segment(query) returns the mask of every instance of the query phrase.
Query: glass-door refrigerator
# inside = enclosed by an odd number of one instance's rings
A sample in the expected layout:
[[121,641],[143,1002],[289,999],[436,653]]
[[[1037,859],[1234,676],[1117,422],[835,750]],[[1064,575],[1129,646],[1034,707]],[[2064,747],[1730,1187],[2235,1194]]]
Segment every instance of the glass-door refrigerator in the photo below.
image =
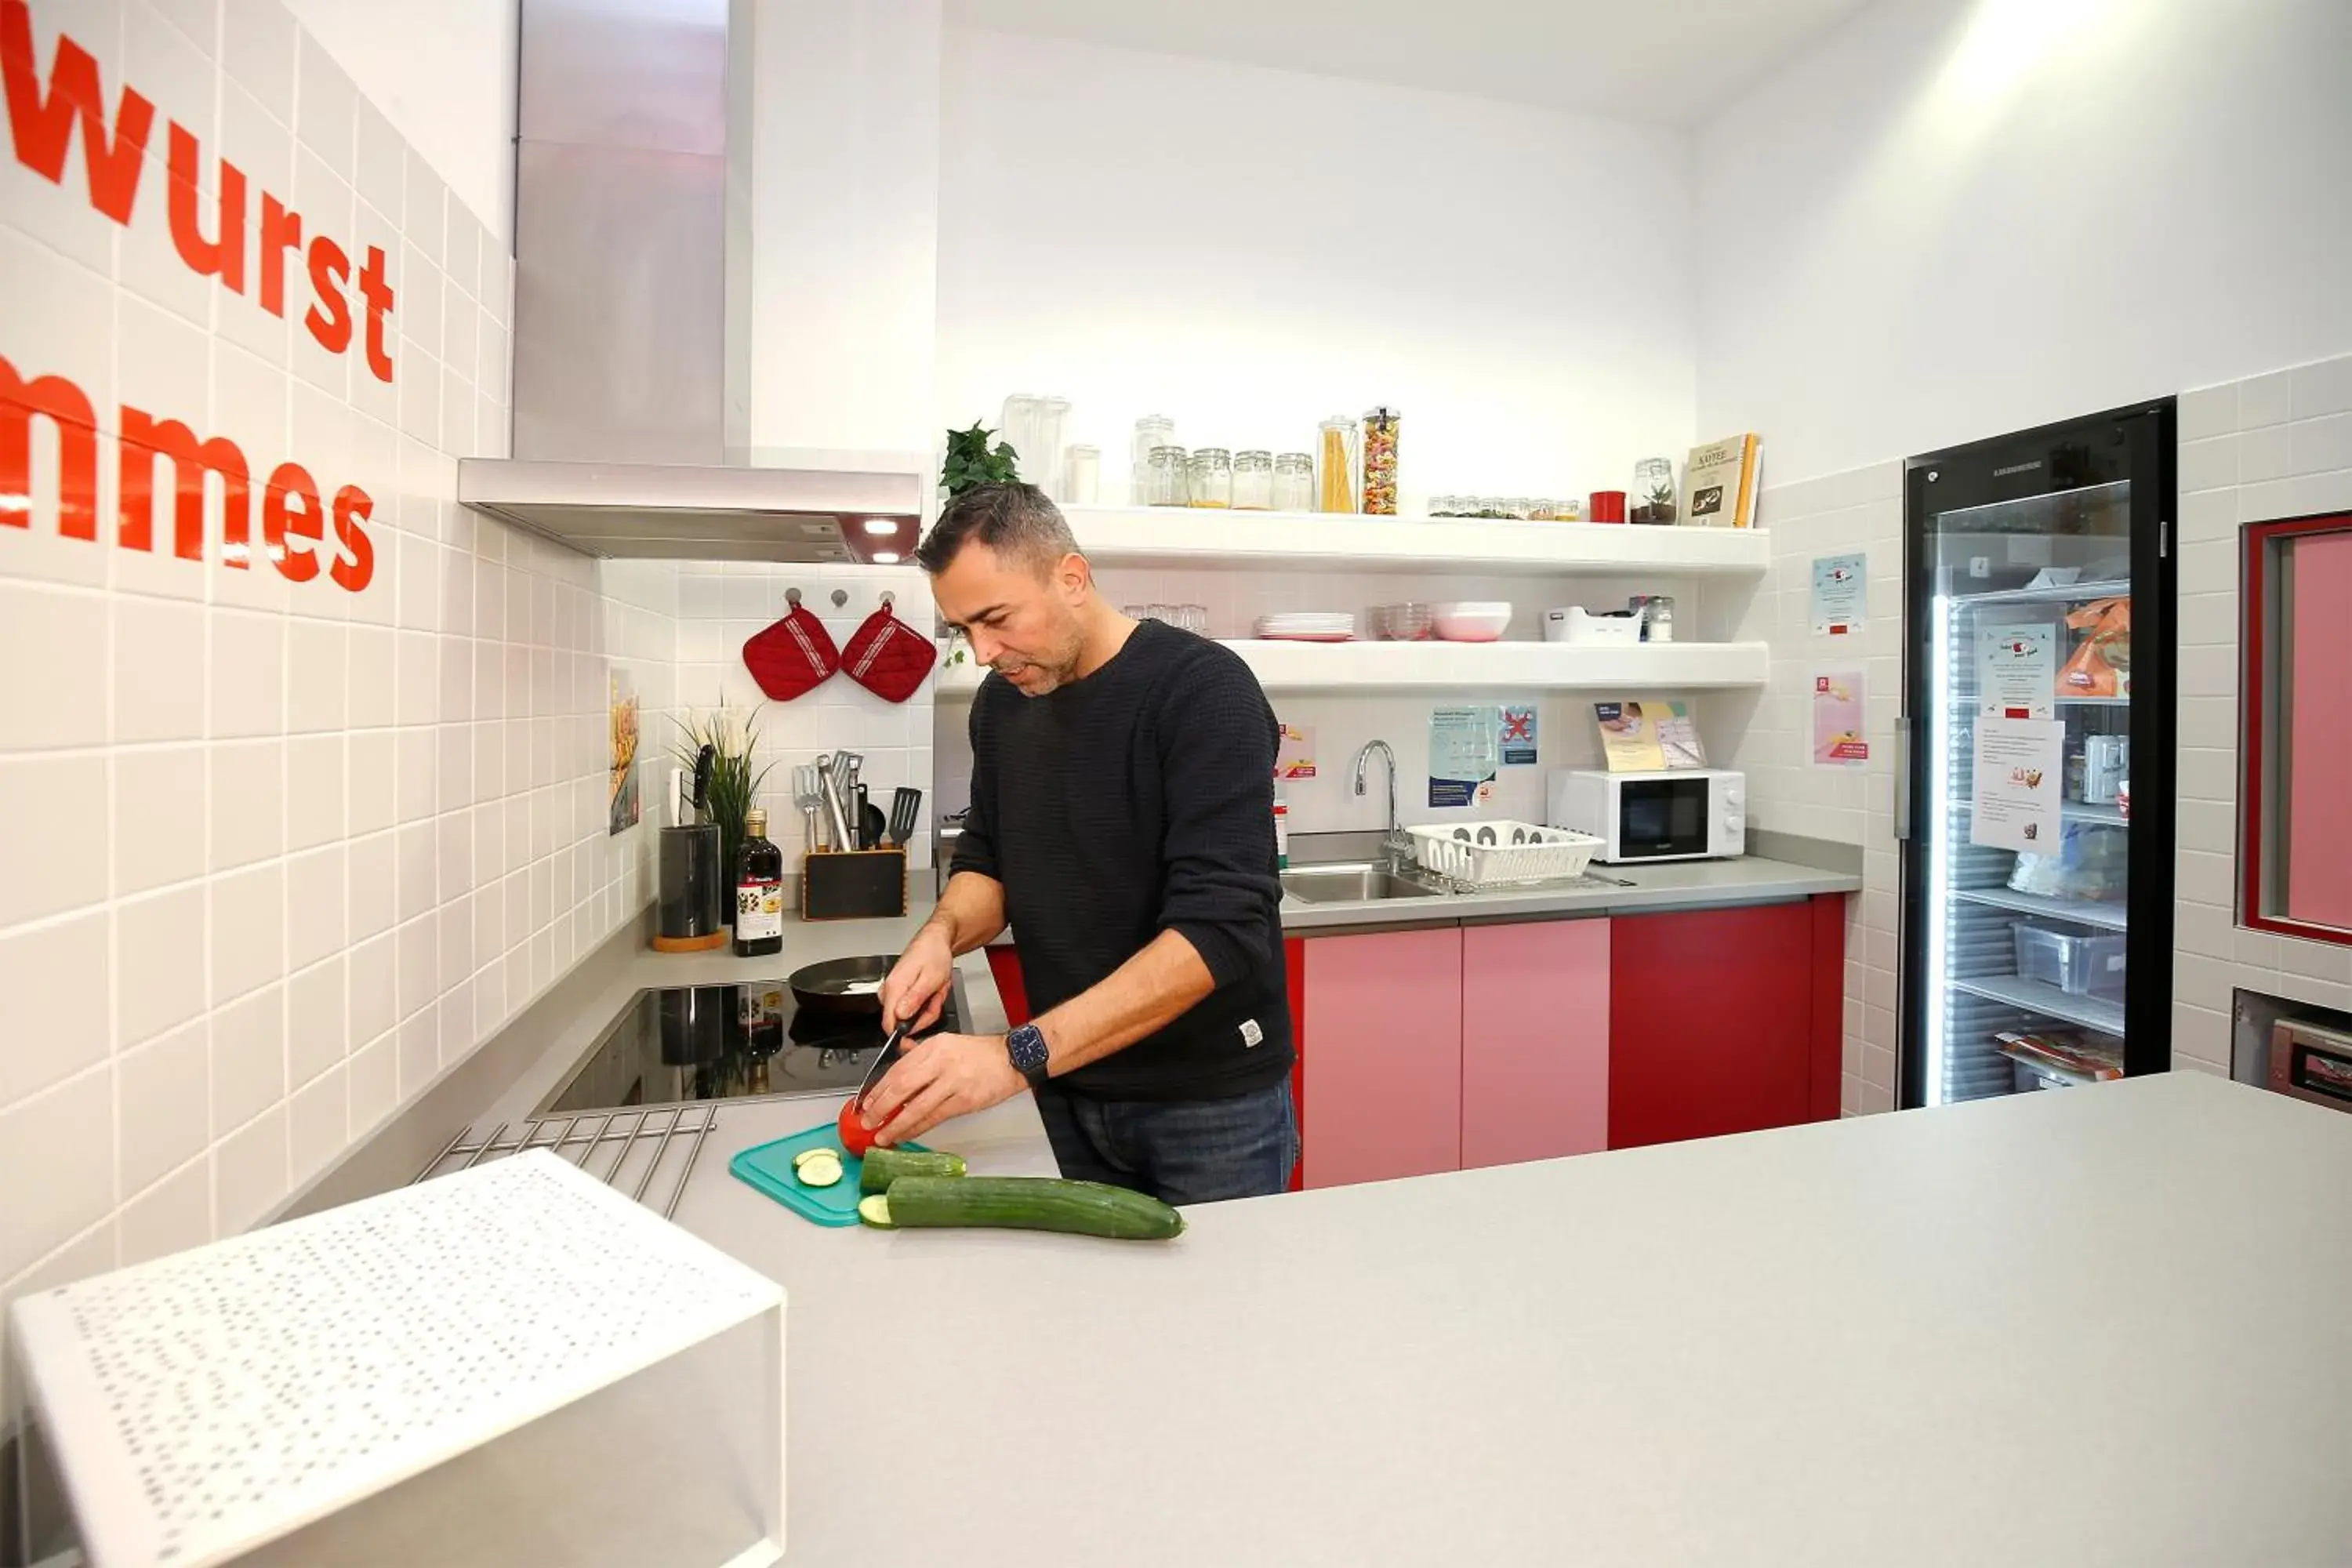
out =
[[1895,823],[1902,864],[1901,1104],[1916,1106],[2089,1084],[2168,1068],[2175,789],[2175,411],[2169,399],[1914,458],[1906,467],[1905,704],[1898,731]]

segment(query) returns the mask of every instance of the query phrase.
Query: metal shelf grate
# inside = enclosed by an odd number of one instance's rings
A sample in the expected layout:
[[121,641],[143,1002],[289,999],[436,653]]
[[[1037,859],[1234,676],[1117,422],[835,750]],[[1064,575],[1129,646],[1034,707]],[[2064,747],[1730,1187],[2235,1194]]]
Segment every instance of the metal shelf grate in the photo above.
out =
[[[676,1168],[666,1179],[667,1195],[659,1207],[665,1219],[674,1215],[704,1142],[716,1123],[717,1108],[703,1104],[656,1110],[592,1110],[499,1124],[486,1137],[478,1137],[471,1124],[463,1130],[411,1181],[413,1185],[431,1178],[532,1150],[552,1151],[616,1189],[623,1186],[625,1172],[635,1177],[629,1187],[631,1198],[644,1204],[666,1162]],[[611,1159],[600,1173],[593,1166],[609,1152]]]

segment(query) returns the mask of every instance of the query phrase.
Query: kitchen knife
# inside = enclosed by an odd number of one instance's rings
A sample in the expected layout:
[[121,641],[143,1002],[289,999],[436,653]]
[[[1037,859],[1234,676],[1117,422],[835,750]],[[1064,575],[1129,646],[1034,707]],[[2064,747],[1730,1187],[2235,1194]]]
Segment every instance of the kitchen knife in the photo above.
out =
[[867,1096],[887,1069],[902,1054],[902,1043],[912,1023],[912,1019],[903,1019],[890,1034],[871,1065],[852,1102],[853,1110],[861,1110]]

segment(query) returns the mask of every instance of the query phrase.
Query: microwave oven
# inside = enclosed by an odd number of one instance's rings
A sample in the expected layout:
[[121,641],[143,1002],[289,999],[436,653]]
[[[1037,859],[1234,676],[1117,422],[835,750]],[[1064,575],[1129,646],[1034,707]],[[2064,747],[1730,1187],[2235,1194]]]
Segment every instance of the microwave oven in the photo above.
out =
[[1591,770],[1556,772],[1549,779],[1548,825],[1593,835],[1602,841],[1593,858],[1611,863],[1680,860],[1736,856],[1744,853],[1746,787],[1743,773],[1703,768],[1617,773]]

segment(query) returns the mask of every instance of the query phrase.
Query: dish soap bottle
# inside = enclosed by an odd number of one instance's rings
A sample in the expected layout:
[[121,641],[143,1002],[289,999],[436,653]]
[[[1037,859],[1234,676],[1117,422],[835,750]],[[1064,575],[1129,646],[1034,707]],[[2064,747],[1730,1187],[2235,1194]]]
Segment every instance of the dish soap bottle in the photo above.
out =
[[746,812],[744,837],[738,850],[733,875],[735,910],[733,951],[737,956],[747,957],[778,953],[782,947],[782,857],[780,848],[766,837],[767,815],[763,809],[754,808]]

